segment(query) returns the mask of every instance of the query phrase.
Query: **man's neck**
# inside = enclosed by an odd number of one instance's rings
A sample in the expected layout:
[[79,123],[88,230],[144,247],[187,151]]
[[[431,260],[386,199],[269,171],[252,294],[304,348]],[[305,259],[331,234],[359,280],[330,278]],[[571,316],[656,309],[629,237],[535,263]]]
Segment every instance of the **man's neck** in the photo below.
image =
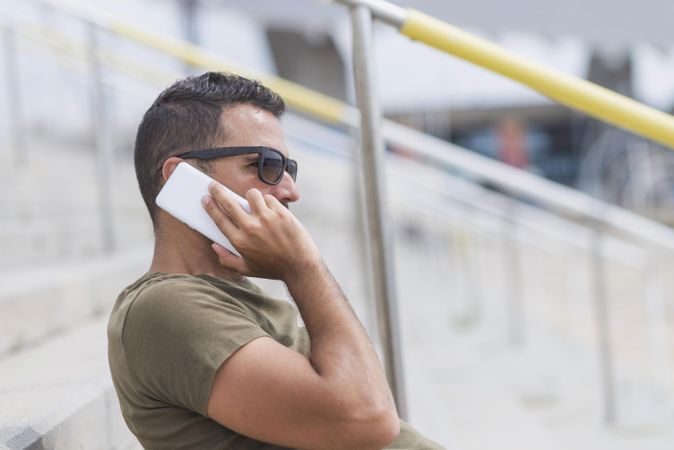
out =
[[227,269],[220,265],[215,253],[210,246],[210,241],[200,234],[181,223],[173,221],[173,223],[165,224],[155,231],[155,243],[153,259],[150,268],[150,272],[175,273],[183,273],[193,275],[205,274],[232,281],[240,281],[244,278],[241,274]]

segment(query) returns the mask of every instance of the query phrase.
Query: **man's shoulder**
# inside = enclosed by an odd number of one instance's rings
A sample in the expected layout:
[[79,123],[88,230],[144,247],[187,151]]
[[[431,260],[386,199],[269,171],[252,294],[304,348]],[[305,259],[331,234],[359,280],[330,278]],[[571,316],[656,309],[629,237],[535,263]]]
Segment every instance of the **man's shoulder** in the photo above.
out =
[[209,341],[213,335],[217,335],[226,329],[239,330],[246,328],[259,328],[256,318],[241,301],[206,281],[189,275],[160,275],[147,277],[134,284],[124,297],[121,296],[111,314],[108,326],[110,348],[115,348],[128,354],[136,349],[145,351],[145,347],[150,346],[156,348],[175,347],[184,343]]
[[183,298],[187,296],[198,296],[217,297],[228,296],[227,292],[217,287],[200,277],[186,274],[151,273],[145,275],[124,290],[119,296],[123,298],[128,298],[132,300],[134,304],[141,302],[146,303],[169,302],[176,298]]
[[121,292],[111,312],[108,329],[110,337],[114,334],[128,334],[129,328],[147,330],[154,329],[158,327],[169,328],[185,321],[193,320],[211,311],[233,310],[237,311],[241,309],[240,303],[228,293],[197,277],[185,274],[174,274],[152,273],[144,275]]
[[156,294],[157,293],[168,293],[177,290],[188,290],[203,287],[213,288],[213,286],[203,279],[197,276],[179,273],[160,273],[157,272],[145,274],[129,287],[139,292]]
[[129,308],[136,313],[152,311],[153,314],[171,314],[171,312],[180,312],[186,309],[200,308],[212,303],[241,306],[238,300],[230,292],[199,277],[185,274],[152,274],[143,278],[135,285],[135,289],[126,292],[126,299],[129,304]]

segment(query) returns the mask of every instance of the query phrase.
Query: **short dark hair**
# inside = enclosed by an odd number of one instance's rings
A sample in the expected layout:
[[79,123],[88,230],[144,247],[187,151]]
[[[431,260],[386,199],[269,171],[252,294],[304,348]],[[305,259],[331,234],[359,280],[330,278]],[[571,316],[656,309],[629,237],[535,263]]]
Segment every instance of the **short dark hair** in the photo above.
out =
[[155,199],[161,188],[163,180],[161,170],[166,159],[182,152],[220,145],[225,136],[225,131],[221,125],[222,114],[228,108],[241,104],[251,104],[269,112],[278,118],[285,112],[285,103],[280,96],[257,81],[228,73],[208,72],[198,76],[192,76],[179,80],[162,92],[153,103],[145,114],[138,128],[135,145],[134,156],[135,170],[141,194],[153,221],[156,226],[156,210]]

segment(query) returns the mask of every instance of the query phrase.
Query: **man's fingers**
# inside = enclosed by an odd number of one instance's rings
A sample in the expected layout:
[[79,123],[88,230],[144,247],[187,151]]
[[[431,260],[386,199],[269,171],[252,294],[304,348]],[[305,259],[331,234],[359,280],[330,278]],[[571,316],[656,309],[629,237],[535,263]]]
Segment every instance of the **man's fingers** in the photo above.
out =
[[265,203],[267,207],[271,209],[272,208],[280,206],[283,206],[274,196],[270,194],[266,194],[263,198]]
[[246,199],[251,207],[251,212],[259,214],[263,213],[267,208],[265,201],[262,194],[259,190],[253,188],[247,191],[245,195]]
[[226,237],[231,238],[238,230],[235,224],[230,220],[230,217],[224,213],[213,198],[206,195],[202,200],[203,207]]
[[246,220],[247,213],[229,192],[227,192],[226,188],[219,183],[213,181],[209,186],[209,192],[218,204],[235,225],[239,226],[241,222]]

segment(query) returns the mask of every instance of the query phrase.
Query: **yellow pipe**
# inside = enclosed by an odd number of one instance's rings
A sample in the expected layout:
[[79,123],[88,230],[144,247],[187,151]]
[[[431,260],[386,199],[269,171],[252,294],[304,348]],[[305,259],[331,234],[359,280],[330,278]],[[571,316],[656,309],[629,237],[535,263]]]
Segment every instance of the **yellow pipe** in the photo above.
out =
[[[60,65],[81,74],[86,74],[86,65],[81,63],[86,61],[88,57],[86,44],[64,36],[61,32],[45,26],[23,25],[16,26],[17,35],[37,43],[46,48],[54,51],[57,57],[64,56],[77,59],[81,64],[67,64],[62,57],[59,61]],[[158,70],[147,64],[137,62],[121,54],[110,51],[99,51],[101,62],[119,72],[145,82],[156,85],[165,86],[178,78],[181,74]]]
[[472,35],[444,22],[414,10],[409,10],[407,18],[401,28],[401,32],[414,40],[420,41],[448,53],[520,82],[536,90],[546,96],[560,103],[583,112],[591,116],[638,134],[674,149],[674,117],[592,83],[557,71],[544,65],[532,62],[481,38]]
[[251,78],[257,78],[267,86],[279,93],[290,107],[294,109],[335,124],[346,124],[353,125],[352,108],[338,100],[318,92],[280,78],[271,76],[265,76],[236,67],[226,61],[221,57],[213,54],[199,47],[180,40],[147,32],[138,28],[116,21],[110,24],[111,31],[137,42],[174,56],[188,64],[208,70],[226,71],[233,72]]
[[344,124],[354,127],[357,117],[354,108],[336,99],[278,77],[264,75],[244,70],[228,62],[221,57],[199,47],[178,39],[172,38],[148,31],[120,20],[114,15],[87,2],[64,2],[60,0],[36,0],[41,4],[64,10],[75,16],[88,21],[114,33],[171,55],[188,64],[208,70],[212,70],[234,72],[250,78],[256,78],[279,93],[289,107],[319,119],[335,124]]

